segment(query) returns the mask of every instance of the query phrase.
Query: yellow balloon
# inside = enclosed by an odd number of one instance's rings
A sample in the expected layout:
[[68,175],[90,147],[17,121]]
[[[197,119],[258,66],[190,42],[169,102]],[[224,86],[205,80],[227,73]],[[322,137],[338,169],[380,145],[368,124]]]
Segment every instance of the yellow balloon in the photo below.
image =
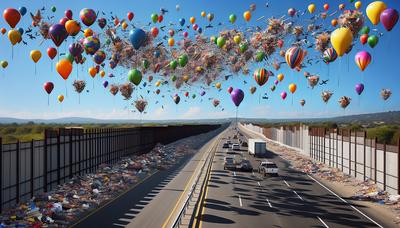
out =
[[338,56],[343,56],[350,47],[353,39],[353,36],[351,30],[348,28],[343,27],[337,29],[331,33],[331,43],[336,52],[337,52]]
[[161,81],[158,81],[155,83],[156,87],[159,87],[161,83]]
[[14,45],[18,43],[18,41],[19,43],[21,39],[21,35],[19,31],[17,30],[10,30],[8,33],[8,37],[12,45]]
[[244,19],[247,21],[249,21],[251,18],[251,12],[249,11],[245,11],[243,14]]
[[278,80],[281,81],[284,79],[284,75],[282,74],[278,74],[277,77]]
[[168,39],[168,45],[170,46],[174,46],[175,42],[173,38],[172,37]]
[[42,56],[41,52],[38,50],[33,50],[30,52],[30,56],[32,60],[36,63],[39,61]]
[[381,14],[387,7],[385,3],[381,1],[376,1],[371,3],[367,6],[366,11],[367,17],[368,17],[372,24],[377,25],[380,21],[380,16]]
[[186,82],[189,80],[189,76],[188,75],[184,75],[183,77],[183,81]]
[[358,10],[362,5],[362,2],[360,1],[356,1],[358,2],[354,2],[356,3],[354,4],[356,9]]
[[84,36],[87,37],[94,35],[93,34],[93,30],[89,28],[88,28],[84,30]]
[[205,17],[206,16],[206,12],[204,11],[201,12],[201,17]]
[[58,100],[61,104],[63,102],[64,98],[64,96],[63,95],[59,95],[58,98]]
[[105,71],[103,70],[101,71],[100,72],[100,76],[103,78],[105,75]]
[[288,88],[289,88],[289,90],[292,94],[296,91],[297,87],[296,84],[292,83],[291,83]]
[[314,13],[316,7],[315,4],[311,4],[308,6],[308,10],[310,14]]
[[239,35],[235,35],[233,39],[236,44],[240,44],[241,40],[241,36]]
[[215,84],[215,87],[218,89],[222,88],[221,87],[221,82],[220,84],[219,82]]
[[128,25],[125,21],[121,24],[122,29],[125,30],[127,29]]

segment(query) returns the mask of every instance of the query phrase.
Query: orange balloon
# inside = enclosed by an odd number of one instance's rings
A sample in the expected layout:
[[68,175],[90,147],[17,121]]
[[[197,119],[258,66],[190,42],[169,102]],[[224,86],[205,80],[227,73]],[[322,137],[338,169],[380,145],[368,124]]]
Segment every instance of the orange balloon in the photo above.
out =
[[94,78],[95,77],[97,73],[97,69],[94,67],[90,67],[89,69],[89,73],[92,78]]
[[114,21],[114,25],[117,26],[120,22],[118,18],[115,18]]
[[64,80],[67,80],[69,76],[72,71],[72,63],[67,59],[61,59],[56,65],[56,69],[57,71]]
[[246,21],[249,21],[251,18],[251,12],[249,11],[247,11],[243,13],[243,16]]
[[103,70],[101,71],[100,72],[100,76],[103,78],[105,75],[105,71]]
[[1,28],[1,33],[4,35],[6,33],[6,29],[5,28]]
[[169,38],[168,41],[168,45],[170,46],[174,46],[175,42],[173,38]]
[[89,37],[93,35],[93,31],[89,28],[85,30],[84,31],[84,35],[85,37]]
[[292,94],[296,91],[297,87],[296,84],[292,83],[291,83],[288,88],[289,88],[289,90]]
[[128,25],[125,21],[123,22],[122,22],[121,26],[123,30],[126,30],[128,26]]
[[194,24],[196,20],[195,17],[190,17],[189,21],[190,21],[191,24]]
[[338,23],[337,19],[332,19],[331,22],[332,26],[335,27],[336,27]]
[[19,31],[15,30],[10,30],[8,33],[8,37],[12,45],[14,45],[21,41],[22,37],[21,39],[21,35]]
[[80,32],[81,28],[80,24],[74,20],[70,20],[65,23],[65,28],[68,34],[72,36],[75,36]]

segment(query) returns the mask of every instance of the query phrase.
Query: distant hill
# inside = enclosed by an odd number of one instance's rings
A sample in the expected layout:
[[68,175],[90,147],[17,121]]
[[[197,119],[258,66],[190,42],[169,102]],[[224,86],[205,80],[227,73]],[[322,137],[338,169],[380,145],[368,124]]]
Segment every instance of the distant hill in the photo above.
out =
[[[374,113],[365,114],[342,116],[327,118],[320,118],[276,119],[245,118],[237,119],[242,122],[263,123],[280,123],[295,122],[310,123],[331,122],[335,122],[339,124],[359,124],[363,125],[400,124],[400,111],[392,111],[388,112]],[[181,120],[143,120],[141,121],[136,119],[128,120],[113,120],[89,118],[72,117],[55,119],[28,119],[6,118],[0,118],[0,124],[10,124],[14,123],[21,124],[31,122],[49,124],[55,123],[60,124],[132,124],[149,124],[153,123],[162,124],[174,124],[197,123],[202,124],[211,123],[223,123],[235,121],[235,118],[213,119],[203,119]]]

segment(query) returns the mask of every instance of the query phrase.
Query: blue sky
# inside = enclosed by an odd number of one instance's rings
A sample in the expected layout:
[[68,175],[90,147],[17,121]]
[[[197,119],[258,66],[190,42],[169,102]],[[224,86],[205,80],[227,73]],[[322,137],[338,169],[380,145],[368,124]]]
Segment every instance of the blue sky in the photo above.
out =
[[[259,101],[259,90],[252,96],[249,91],[249,86],[257,86],[251,75],[236,75],[227,81],[221,79],[222,91],[218,92],[215,88],[206,90],[207,94],[200,100],[200,89],[196,86],[185,90],[166,93],[167,87],[160,88],[165,96],[164,100],[160,95],[149,95],[144,91],[140,92],[149,102],[147,113],[140,117],[138,113],[132,113],[126,109],[128,102],[123,100],[119,94],[114,98],[100,84],[105,80],[96,75],[93,88],[92,81],[87,72],[87,66],[78,68],[80,78],[86,78],[89,93],[83,92],[78,105],[78,96],[71,85],[76,76],[76,67],[68,80],[68,94],[61,105],[56,99],[59,94],[65,95],[65,83],[55,70],[55,61],[51,62],[45,53],[48,46],[54,46],[51,40],[44,41],[40,40],[30,41],[28,46],[18,45],[14,47],[14,59],[11,58],[11,45],[6,35],[0,35],[0,60],[8,60],[9,66],[4,70],[0,68],[0,116],[23,118],[54,118],[75,116],[108,119],[173,119],[214,118],[231,117],[235,115],[235,108],[226,90],[229,86],[242,89],[245,93],[245,98],[239,109],[239,117],[274,118],[325,117],[337,115],[376,112],[400,109],[400,95],[398,61],[400,29],[398,25],[388,34],[381,25],[375,27],[384,33],[374,50],[368,46],[363,46],[358,42],[348,57],[344,57],[329,65],[329,84],[325,87],[317,86],[312,90],[307,87],[307,82],[302,73],[290,70],[285,63],[278,72],[269,66],[275,74],[282,73],[286,76],[273,93],[269,89],[277,77],[270,78],[267,84],[262,87],[261,91],[268,92],[269,99]],[[256,22],[257,18],[263,16],[267,18],[271,16],[279,17],[287,13],[288,8],[293,7],[299,10],[305,10],[312,1],[285,0],[281,1],[243,1],[221,0],[198,0],[194,1],[160,0],[149,0],[113,1],[82,1],[75,0],[65,1],[25,1],[2,0],[0,4],[1,11],[9,7],[18,8],[24,5],[31,13],[44,6],[48,15],[50,6],[57,6],[57,12],[53,14],[57,20],[62,18],[66,9],[71,9],[76,20],[81,9],[87,7],[107,13],[111,11],[122,19],[131,10],[135,15],[134,22],[140,25],[149,22],[151,13],[156,12],[162,7],[171,11],[164,16],[164,23],[171,21],[176,22],[183,17],[188,21],[190,16],[195,16],[201,28],[209,23],[199,15],[201,11],[215,13],[214,23],[222,21],[227,25],[214,30],[206,30],[205,35],[214,35],[223,28],[233,28],[228,22],[228,17],[232,12],[238,16],[237,24],[243,27],[245,23],[242,16],[252,2],[258,6],[253,14],[251,25],[259,25],[265,29],[266,24],[262,21]],[[360,50],[365,50],[371,53],[373,61],[362,73],[354,63],[354,55]],[[332,1],[314,1],[317,7],[316,13],[322,11],[324,2],[330,4],[330,12],[336,11],[339,3],[345,3],[347,8],[354,9],[353,2],[332,0]],[[323,79],[327,79],[328,66],[322,62],[306,69],[313,74],[317,74]],[[118,67],[114,70],[105,69],[107,74],[111,72],[118,77],[107,81],[114,82],[124,82],[129,69]],[[35,76],[35,67],[29,56],[30,50],[37,49],[43,53],[42,59],[37,63],[37,73]],[[47,95],[42,88],[45,81],[52,81],[56,86],[50,97],[50,106],[47,105]],[[282,91],[288,91],[289,83],[296,83],[298,88],[294,95],[289,94],[284,102],[279,95]],[[345,111],[339,107],[338,98],[345,95],[354,99]],[[333,91],[334,95],[327,105],[323,103],[319,93],[326,89]],[[393,93],[392,97],[384,103],[379,94],[382,88],[390,88]],[[32,22],[27,13],[21,20],[17,27],[25,28]],[[355,84],[360,82],[365,84],[364,93],[359,97],[354,90]],[[182,101],[177,107],[170,97],[176,92],[181,96]],[[219,98],[224,111],[220,107],[214,108],[209,98]],[[182,99],[185,91],[198,94],[196,99]],[[390,8],[400,9],[398,1],[385,1]],[[303,108],[299,104],[300,99],[306,99],[306,104]],[[1,18],[0,27],[10,28]],[[65,52],[67,46],[63,43],[60,47],[60,52]],[[362,1],[363,12],[370,1]],[[332,18],[328,18],[325,25],[332,29],[329,23]],[[263,64],[252,66],[251,72]],[[180,4],[180,11],[175,10],[176,4]],[[301,19],[311,17],[307,12]],[[368,19],[365,23],[373,28]],[[98,31],[99,27],[94,24],[94,29]],[[67,45],[73,41],[69,37]],[[157,99],[161,104],[154,104]],[[340,76],[340,84],[336,83]],[[50,64],[54,65],[51,72]],[[269,8],[264,6],[268,2]],[[248,82],[245,86],[243,80]],[[310,41],[315,42],[310,36]]]

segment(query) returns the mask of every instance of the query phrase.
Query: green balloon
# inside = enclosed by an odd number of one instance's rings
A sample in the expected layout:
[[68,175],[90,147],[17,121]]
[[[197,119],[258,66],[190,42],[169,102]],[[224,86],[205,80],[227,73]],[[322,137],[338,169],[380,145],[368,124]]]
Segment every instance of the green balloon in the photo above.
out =
[[373,48],[376,46],[379,40],[378,36],[374,35],[370,35],[372,36],[369,36],[367,41],[370,47]]
[[353,0],[349,0],[350,3],[353,3],[355,1]]
[[263,61],[265,57],[265,53],[261,51],[260,51],[256,53],[256,58],[255,56],[256,62],[262,62]]
[[173,75],[172,74],[171,79],[174,83],[175,82],[177,78],[175,77],[177,76]]
[[271,87],[271,91],[274,91],[276,88],[276,86],[274,85],[272,86]]
[[173,70],[175,70],[177,68],[178,64],[179,63],[175,60],[172,60],[169,64],[170,68]]
[[217,46],[221,48],[225,45],[226,41],[224,37],[218,37],[217,42]]
[[74,59],[74,58],[71,53],[68,53],[66,57],[66,58],[69,62],[73,63]]
[[105,41],[106,45],[110,45],[111,44],[111,40],[110,39],[106,39],[106,43]]
[[52,6],[51,9],[52,12],[56,12],[56,7],[54,6]]
[[136,69],[132,69],[134,70],[130,70],[128,74],[128,80],[137,86],[139,85],[142,79],[142,75],[141,71],[140,71]]
[[194,95],[193,93],[192,98],[195,99],[196,97],[195,93]]
[[234,14],[232,14],[229,16],[229,20],[232,24],[235,23],[235,22],[237,18],[238,17]]
[[1,61],[1,64],[2,68],[6,68],[8,66],[8,62],[6,61]]
[[362,35],[365,34],[369,34],[370,30],[371,29],[367,26],[363,26],[360,31],[359,33]]
[[158,15],[156,13],[152,13],[154,14],[151,14],[151,18],[153,23],[156,23],[158,20]]
[[144,69],[148,69],[150,65],[150,62],[146,59],[145,58],[142,62],[143,67]]
[[241,53],[242,53],[246,52],[248,48],[248,44],[246,43],[242,43],[244,44],[240,44],[239,49]]
[[178,58],[178,62],[180,67],[184,67],[188,62],[188,57],[185,53],[184,55],[182,55]]

